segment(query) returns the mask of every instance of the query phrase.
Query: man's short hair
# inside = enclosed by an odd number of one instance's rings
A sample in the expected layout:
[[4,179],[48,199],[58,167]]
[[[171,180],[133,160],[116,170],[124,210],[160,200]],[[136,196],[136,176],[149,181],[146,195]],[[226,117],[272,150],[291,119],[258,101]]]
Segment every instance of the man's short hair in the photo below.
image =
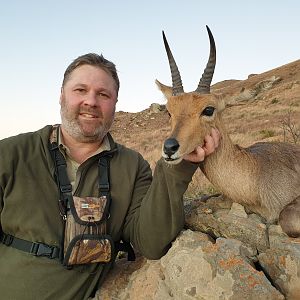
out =
[[120,85],[119,79],[117,73],[116,67],[114,63],[104,58],[103,54],[99,55],[94,53],[87,53],[89,54],[85,54],[78,57],[69,65],[65,71],[63,80],[62,85],[63,88],[70,76],[73,71],[80,66],[85,65],[89,65],[97,67],[105,71],[109,74],[111,75],[114,80],[115,81],[117,94],[118,94],[119,89]]

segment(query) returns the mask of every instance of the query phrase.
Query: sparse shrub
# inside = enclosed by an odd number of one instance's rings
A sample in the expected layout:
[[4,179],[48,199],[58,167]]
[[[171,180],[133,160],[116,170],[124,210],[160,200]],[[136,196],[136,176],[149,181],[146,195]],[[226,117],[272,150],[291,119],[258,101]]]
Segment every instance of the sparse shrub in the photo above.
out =
[[273,137],[275,134],[276,133],[272,130],[266,129],[264,129],[259,132],[264,140],[264,138],[266,138]]
[[296,102],[294,102],[290,105],[294,107],[299,107],[300,105],[300,104],[297,100]]
[[274,98],[271,100],[271,104],[274,104],[279,103],[279,99],[278,98]]
[[296,144],[299,143],[300,139],[300,130],[299,126],[296,125],[292,117],[292,111],[291,106],[290,108],[286,114],[281,121],[281,127],[283,130],[283,138],[284,142],[291,142]]

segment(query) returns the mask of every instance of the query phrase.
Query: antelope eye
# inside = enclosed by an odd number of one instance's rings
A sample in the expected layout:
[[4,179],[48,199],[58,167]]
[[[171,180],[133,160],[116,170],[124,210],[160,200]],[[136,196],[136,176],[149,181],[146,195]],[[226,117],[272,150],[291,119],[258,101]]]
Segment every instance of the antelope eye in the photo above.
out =
[[215,110],[215,108],[211,106],[206,107],[202,112],[201,115],[208,116],[212,116]]

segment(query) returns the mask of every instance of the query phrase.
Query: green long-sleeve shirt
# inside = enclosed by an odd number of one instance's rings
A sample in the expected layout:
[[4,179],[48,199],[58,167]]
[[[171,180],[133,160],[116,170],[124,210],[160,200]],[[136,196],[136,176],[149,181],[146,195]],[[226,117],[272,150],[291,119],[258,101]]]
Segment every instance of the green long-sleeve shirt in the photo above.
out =
[[[115,241],[123,239],[132,243],[134,247],[149,259],[157,259],[166,253],[171,242],[183,228],[184,221],[182,197],[188,185],[197,166],[191,163],[184,161],[175,166],[169,166],[162,160],[158,161],[152,178],[152,174],[149,165],[140,154],[114,142],[110,136],[111,149],[117,148],[110,163],[110,176],[112,201],[108,223],[108,232]],[[47,126],[38,131],[20,135],[0,141],[0,222],[3,232],[30,241],[42,242],[51,245],[58,246],[62,235],[63,223],[59,213],[58,205],[59,193],[54,177],[54,165],[48,147],[51,126]],[[80,300],[88,298],[98,283],[104,268],[102,264],[93,264],[82,266],[77,266],[70,270],[65,269],[58,261],[43,257],[36,257],[28,253],[0,244],[0,299],[13,300],[57,299],[68,300]],[[82,196],[97,196],[98,192],[97,182],[98,174],[97,162],[98,155],[90,158],[79,166],[80,178],[78,186],[75,191],[75,195]]]

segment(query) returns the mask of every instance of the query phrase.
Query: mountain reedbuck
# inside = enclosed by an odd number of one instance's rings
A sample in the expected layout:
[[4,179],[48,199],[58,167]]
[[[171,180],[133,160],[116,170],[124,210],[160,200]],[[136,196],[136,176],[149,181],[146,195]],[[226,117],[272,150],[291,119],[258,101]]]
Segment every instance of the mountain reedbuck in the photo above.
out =
[[225,107],[225,95],[210,94],[210,86],[216,63],[216,49],[214,39],[209,28],[207,27],[210,43],[210,53],[208,62],[197,89],[192,92],[185,93],[183,88],[180,74],[164,33],[163,38],[170,66],[172,78],[172,88],[155,81],[167,100],[167,109],[170,115],[171,131],[168,139],[164,142],[162,154],[167,163],[174,164],[179,163],[184,155],[191,152],[199,145],[203,145],[204,137],[211,132],[212,127],[219,129],[221,137],[220,143],[215,152],[208,156],[200,166],[203,172],[212,184],[233,201],[241,204],[251,211],[260,215],[269,223],[279,222],[284,232],[293,237],[300,237],[300,146],[286,143],[274,142],[257,143],[247,148],[234,145],[224,127],[221,114]]

